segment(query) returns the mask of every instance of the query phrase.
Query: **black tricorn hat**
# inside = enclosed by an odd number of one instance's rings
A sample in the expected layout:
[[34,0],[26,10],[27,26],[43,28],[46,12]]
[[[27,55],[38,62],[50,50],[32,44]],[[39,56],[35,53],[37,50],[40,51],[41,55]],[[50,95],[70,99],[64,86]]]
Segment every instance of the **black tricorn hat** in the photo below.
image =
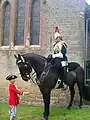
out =
[[6,80],[16,79],[18,77],[15,75],[8,75],[6,78]]

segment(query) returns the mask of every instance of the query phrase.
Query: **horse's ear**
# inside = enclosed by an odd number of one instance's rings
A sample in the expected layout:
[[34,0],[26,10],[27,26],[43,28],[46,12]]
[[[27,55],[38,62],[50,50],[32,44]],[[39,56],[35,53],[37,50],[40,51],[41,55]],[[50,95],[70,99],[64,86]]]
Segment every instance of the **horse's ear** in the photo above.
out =
[[23,60],[21,61],[24,62],[25,62],[25,60],[22,55],[18,54],[19,59]]
[[21,55],[19,54],[18,53],[18,58],[21,59]]
[[16,54],[14,54],[14,57],[17,59],[18,58]]

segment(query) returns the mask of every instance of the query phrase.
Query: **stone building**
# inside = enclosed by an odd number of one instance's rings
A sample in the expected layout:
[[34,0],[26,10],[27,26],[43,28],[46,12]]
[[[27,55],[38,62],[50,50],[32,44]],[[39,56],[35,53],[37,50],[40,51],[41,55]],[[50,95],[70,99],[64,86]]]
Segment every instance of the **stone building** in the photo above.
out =
[[[0,98],[6,98],[7,92],[7,86],[8,82],[5,80],[5,76],[8,74],[12,73],[16,73],[18,76],[20,80],[18,81],[17,82],[19,87],[22,88],[22,84],[25,89],[28,88],[31,92],[31,98],[35,97],[33,98],[38,102],[40,97],[37,97],[40,95],[39,90],[38,91],[39,95],[37,96],[37,90],[35,89],[38,89],[35,85],[31,85],[32,83],[29,85],[23,81],[21,80],[17,66],[16,66],[15,62],[14,53],[18,53],[22,54],[28,52],[33,52],[46,56],[50,53],[52,52],[53,37],[53,30],[55,26],[59,26],[62,35],[64,40],[67,42],[68,46],[68,58],[70,62],[75,61],[79,63],[83,66],[84,66],[84,62],[86,53],[85,31],[90,32],[88,31],[87,31],[85,23],[86,19],[85,14],[87,6],[89,9],[89,5],[85,3],[87,2],[84,0],[0,0],[0,52]],[[56,101],[58,98],[62,100],[62,96],[61,99],[59,94],[54,96],[54,101],[56,97]],[[64,99],[66,99],[66,95],[65,94]],[[88,24],[90,21],[88,21],[87,25],[88,27]],[[35,95],[35,96],[33,94],[34,91]],[[28,96],[27,99],[29,99],[29,98]]]

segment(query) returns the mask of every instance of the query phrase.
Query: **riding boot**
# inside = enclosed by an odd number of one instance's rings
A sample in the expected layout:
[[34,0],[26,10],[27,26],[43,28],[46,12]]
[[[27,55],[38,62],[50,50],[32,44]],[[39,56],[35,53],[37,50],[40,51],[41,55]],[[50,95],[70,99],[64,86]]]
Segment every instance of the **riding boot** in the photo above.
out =
[[67,70],[67,66],[63,67],[64,69],[63,73],[62,71],[63,76],[62,80],[60,84],[60,86],[63,86],[61,88],[63,91],[66,90],[66,85],[67,87],[66,82],[66,78]]

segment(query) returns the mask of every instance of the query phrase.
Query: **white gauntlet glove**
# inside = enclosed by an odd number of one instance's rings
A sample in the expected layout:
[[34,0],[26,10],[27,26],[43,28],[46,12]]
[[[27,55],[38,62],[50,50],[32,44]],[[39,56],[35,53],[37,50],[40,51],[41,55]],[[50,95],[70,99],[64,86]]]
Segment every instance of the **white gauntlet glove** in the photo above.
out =
[[53,59],[54,58],[58,57],[59,58],[63,58],[63,54],[61,52],[57,54],[52,54]]

